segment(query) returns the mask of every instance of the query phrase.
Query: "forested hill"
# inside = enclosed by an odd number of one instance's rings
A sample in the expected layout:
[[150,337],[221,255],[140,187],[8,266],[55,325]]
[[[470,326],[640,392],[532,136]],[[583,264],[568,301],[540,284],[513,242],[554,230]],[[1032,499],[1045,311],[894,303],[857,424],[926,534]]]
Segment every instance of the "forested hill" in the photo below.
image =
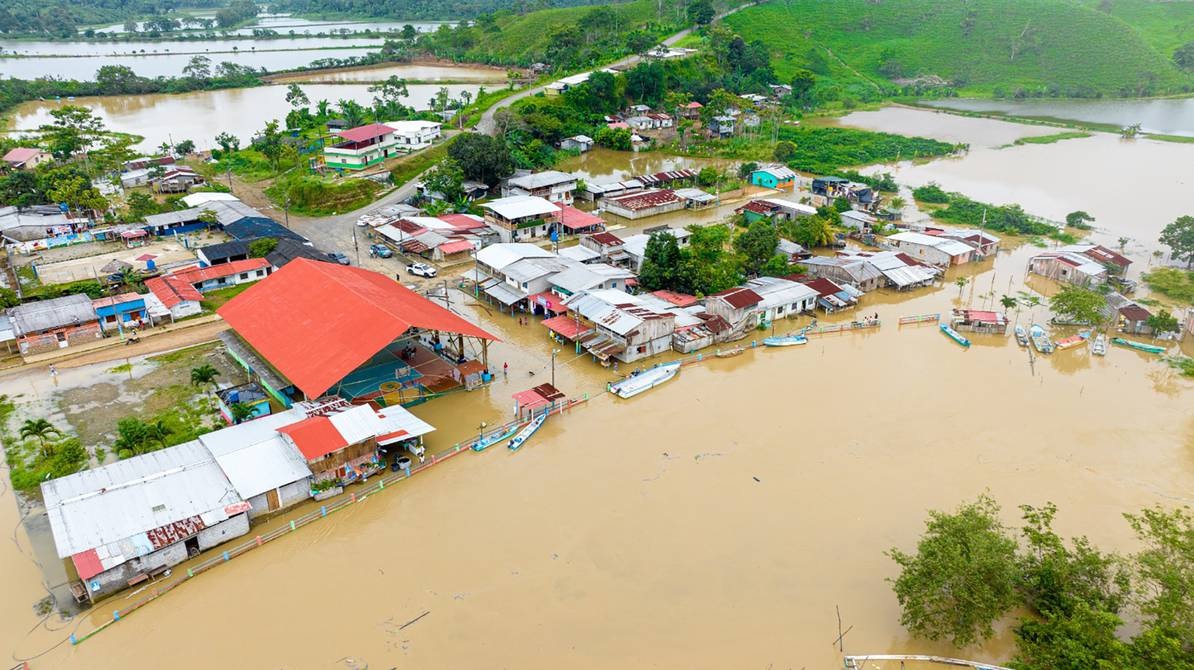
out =
[[279,0],[270,4],[271,11],[317,15],[322,14],[340,14],[401,19],[453,20],[466,19],[501,11],[509,11],[520,14],[543,9],[601,4],[617,4],[608,0]]
[[771,48],[775,72],[782,80],[802,68],[839,81],[845,90],[887,86],[892,82],[905,85],[943,80],[967,93],[1017,96],[1139,96],[1190,91],[1194,78],[1176,65],[1172,54],[1182,39],[1181,31],[1194,29],[1194,2],[1148,2],[1144,0],[966,0],[783,0],[743,10],[726,20],[746,40],[761,39]]
[[128,18],[145,18],[169,14],[184,6],[189,9],[216,9],[228,4],[227,0],[188,0],[184,4],[173,0],[0,0],[0,33],[45,33],[64,36],[71,36],[82,26],[121,21]]

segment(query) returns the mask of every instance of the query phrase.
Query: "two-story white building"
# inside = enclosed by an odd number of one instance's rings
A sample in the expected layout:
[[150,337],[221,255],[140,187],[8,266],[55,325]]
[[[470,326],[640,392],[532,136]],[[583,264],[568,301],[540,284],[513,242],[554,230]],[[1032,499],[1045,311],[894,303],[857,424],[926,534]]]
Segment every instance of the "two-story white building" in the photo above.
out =
[[503,188],[503,196],[531,196],[545,199],[551,202],[571,205],[573,201],[573,193],[577,190],[578,179],[575,175],[553,170],[510,177]]
[[395,145],[406,151],[413,151],[428,146],[441,137],[441,123],[421,120],[388,121],[385,125],[393,129],[393,133]]
[[493,200],[481,206],[486,210],[485,219],[487,225],[497,233],[502,242],[517,242],[523,240],[546,237],[551,227],[559,222],[560,207],[545,198],[525,195],[516,195]]

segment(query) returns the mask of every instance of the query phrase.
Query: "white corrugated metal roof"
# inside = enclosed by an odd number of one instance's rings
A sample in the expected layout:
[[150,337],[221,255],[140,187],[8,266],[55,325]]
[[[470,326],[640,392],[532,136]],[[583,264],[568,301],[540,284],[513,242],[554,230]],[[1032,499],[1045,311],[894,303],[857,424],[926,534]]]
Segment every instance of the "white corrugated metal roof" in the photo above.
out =
[[903,287],[930,281],[934,278],[935,274],[925,268],[918,266],[905,266],[881,270],[884,276],[898,287]]
[[307,415],[297,408],[269,415],[200,436],[199,440],[211,453],[240,496],[246,499],[308,477],[311,473],[301,453],[277,432],[278,428],[303,420]]
[[507,182],[509,185],[528,190],[545,187],[553,186],[577,181],[577,177],[574,175],[555,170],[549,170],[510,178]]
[[433,426],[420,419],[401,406],[395,405],[378,410],[377,414],[386,431],[382,435],[403,431],[407,433],[384,442],[398,441],[420,436],[436,430]]
[[579,245],[560,249],[558,254],[561,258],[565,258],[577,261],[582,263],[591,260],[599,258],[601,254],[586,247]]
[[488,246],[477,252],[476,257],[478,262],[500,271],[510,264],[526,258],[552,258],[552,253],[536,245],[527,243],[500,243]]
[[357,405],[350,409],[329,415],[329,419],[348,444],[355,444],[371,437],[386,433],[385,426],[370,405]]
[[506,219],[510,220],[560,212],[558,206],[543,198],[535,196],[512,196],[494,200],[483,204],[482,207],[492,210]]
[[764,309],[785,305],[796,304],[810,299],[814,299],[818,296],[818,292],[803,284],[779,278],[769,277],[760,277],[746,281],[746,286],[763,298],[759,306]]
[[549,258],[530,258],[521,260],[511,264],[502,269],[502,273],[511,279],[519,283],[526,282],[542,277],[563,271],[569,267],[562,259],[551,257]]
[[552,284],[570,293],[576,293],[601,284],[605,278],[583,266],[579,266],[557,273],[551,280]]
[[817,209],[810,205],[789,200],[777,198],[762,198],[758,200],[801,214],[814,215],[817,213]]
[[909,243],[932,247],[952,256],[967,254],[973,252],[973,247],[954,239],[915,232],[902,232],[888,237],[889,240]]
[[199,192],[185,196],[180,200],[188,207],[197,207],[211,202],[224,201],[228,202],[240,200],[231,193],[215,192]]
[[203,516],[205,524],[209,526],[229,518],[223,508],[242,500],[211,454],[199,441],[189,442],[46,482],[41,485],[47,513],[59,558],[63,558],[195,516]]

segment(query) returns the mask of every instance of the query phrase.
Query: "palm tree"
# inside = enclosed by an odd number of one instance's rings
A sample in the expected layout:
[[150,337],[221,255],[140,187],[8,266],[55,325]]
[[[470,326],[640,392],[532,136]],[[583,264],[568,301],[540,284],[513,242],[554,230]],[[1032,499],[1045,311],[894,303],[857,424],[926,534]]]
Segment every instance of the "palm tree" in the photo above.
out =
[[1000,303],[1004,310],[1005,317],[1006,317],[1006,313],[1009,309],[1016,308],[1016,320],[1018,323],[1019,305],[1019,301],[1014,297],[1005,294],[1004,293],[1000,299]]
[[163,449],[167,446],[166,439],[173,433],[172,429],[165,424],[161,419],[151,424],[149,424],[147,434],[149,438],[158,442]]
[[316,105],[319,118],[327,118],[330,112],[331,106],[330,102],[325,99],[320,99]]
[[960,300],[965,286],[969,283],[969,279],[966,277],[958,277],[953,283],[958,287],[959,291],[958,296]]
[[202,386],[208,384],[215,384],[216,378],[220,374],[218,370],[209,364],[204,364],[191,370],[191,384],[195,386]]
[[246,404],[237,402],[239,403],[233,403],[229,408],[232,420],[234,424],[239,424],[253,416],[254,408]]
[[27,419],[21,426],[19,432],[21,440],[25,440],[31,437],[36,437],[40,441],[43,455],[48,456],[52,454],[52,450],[47,443],[47,437],[50,435],[61,436],[61,431],[54,426],[47,420],[43,418],[36,419]]
[[1117,239],[1120,251],[1123,252],[1126,246],[1131,240],[1131,238],[1124,236]]
[[898,196],[896,196],[891,198],[889,202],[890,209],[897,211],[901,210],[905,207],[906,203],[905,199]]

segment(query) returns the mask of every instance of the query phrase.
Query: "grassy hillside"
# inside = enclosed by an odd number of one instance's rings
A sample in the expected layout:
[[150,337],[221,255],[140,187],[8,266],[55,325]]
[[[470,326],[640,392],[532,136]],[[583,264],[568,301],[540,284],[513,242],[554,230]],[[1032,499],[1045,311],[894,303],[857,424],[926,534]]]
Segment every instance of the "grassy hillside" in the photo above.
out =
[[[1122,19],[1072,0],[850,0],[779,0],[732,15],[725,21],[746,39],[761,39],[773,49],[773,64],[781,80],[803,66],[833,78],[886,83],[938,76],[971,94],[1038,95],[1099,96],[1133,96],[1188,91],[1194,81],[1174,67],[1167,54],[1156,50]],[[1114,5],[1144,0],[1110,0]]]
[[1081,0],[1084,4],[1104,12],[1123,21],[1137,32],[1143,40],[1164,56],[1169,57],[1180,46],[1194,40],[1194,0]]
[[[522,14],[504,12],[494,15],[494,20],[452,30],[445,29],[428,36],[421,44],[437,55],[458,60],[508,65],[528,65],[535,62],[545,62],[563,69],[574,69],[604,63],[649,47],[660,39],[688,26],[688,21],[681,3],[652,0],[630,0],[595,6],[550,8]],[[714,5],[718,9],[742,4],[745,0],[715,0]]]

